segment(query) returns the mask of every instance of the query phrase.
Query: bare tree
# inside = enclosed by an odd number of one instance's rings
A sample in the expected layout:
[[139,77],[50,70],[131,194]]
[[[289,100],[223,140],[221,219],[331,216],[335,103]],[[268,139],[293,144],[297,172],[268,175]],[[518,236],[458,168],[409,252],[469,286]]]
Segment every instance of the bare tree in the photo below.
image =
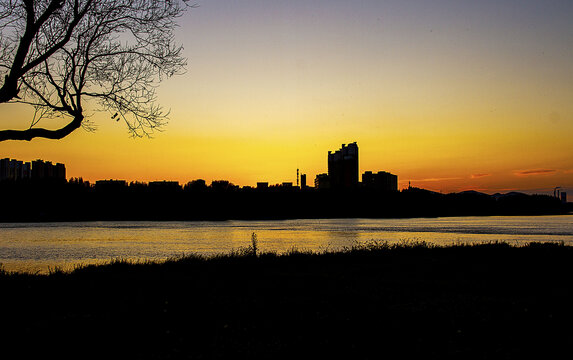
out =
[[[144,136],[159,128],[165,123],[167,115],[155,102],[157,85],[164,78],[183,72],[186,62],[182,55],[182,47],[175,43],[173,34],[177,20],[189,6],[186,0],[0,0],[0,78],[5,79],[0,88],[0,103],[23,103],[34,107],[35,114],[28,127],[20,130],[0,130],[0,140],[30,140],[37,137],[60,139],[82,126],[89,130],[93,128],[86,113],[87,103],[92,100],[89,111],[96,110],[107,111],[116,121],[123,120],[133,136]],[[65,126],[53,129],[38,127],[41,120],[57,118],[65,118]]]

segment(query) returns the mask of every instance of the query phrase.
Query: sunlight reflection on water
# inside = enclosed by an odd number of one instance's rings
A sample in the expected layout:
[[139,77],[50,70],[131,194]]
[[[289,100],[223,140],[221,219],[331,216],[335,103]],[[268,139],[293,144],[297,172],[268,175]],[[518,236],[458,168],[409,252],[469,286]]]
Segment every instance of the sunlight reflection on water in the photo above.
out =
[[424,241],[437,244],[474,243],[501,241],[518,244],[533,241],[561,241],[573,244],[573,215],[560,216],[426,218],[412,219],[322,219],[267,221],[181,222],[89,222],[67,223],[0,223],[0,262],[6,270],[47,272],[49,267],[59,266],[65,269],[73,269],[75,265],[107,262],[112,259],[147,260],[161,260],[190,253],[209,254],[223,253],[250,245],[251,233],[256,232],[261,250],[283,252],[294,248],[314,251],[335,250],[372,240],[394,242],[409,240]]

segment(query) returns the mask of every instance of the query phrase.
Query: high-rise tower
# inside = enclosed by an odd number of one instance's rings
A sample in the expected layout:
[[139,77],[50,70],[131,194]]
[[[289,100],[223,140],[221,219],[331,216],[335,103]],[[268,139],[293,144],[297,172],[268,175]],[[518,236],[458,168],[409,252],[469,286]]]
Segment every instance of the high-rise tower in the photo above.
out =
[[347,145],[343,144],[341,148],[333,153],[334,152],[328,151],[328,175],[331,187],[336,188],[348,188],[357,187],[359,180],[358,153],[358,147],[356,141]]

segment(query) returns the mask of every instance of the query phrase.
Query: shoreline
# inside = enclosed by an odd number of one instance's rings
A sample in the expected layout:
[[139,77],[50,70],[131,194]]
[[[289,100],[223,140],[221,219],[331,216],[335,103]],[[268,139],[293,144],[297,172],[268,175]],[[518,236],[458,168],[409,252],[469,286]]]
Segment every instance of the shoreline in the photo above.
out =
[[512,213],[506,214],[502,213],[482,214],[438,215],[397,216],[356,216],[346,217],[342,216],[320,217],[266,217],[252,218],[248,217],[224,218],[203,218],[181,219],[159,219],[155,218],[145,219],[110,219],[104,218],[81,220],[83,219],[64,219],[42,220],[29,221],[27,220],[12,220],[0,219],[0,224],[7,224],[12,223],[16,224],[31,223],[69,223],[92,222],[214,222],[219,223],[229,221],[272,221],[303,220],[322,220],[367,219],[372,220],[381,219],[379,220],[388,219],[425,219],[475,217],[479,218],[494,217],[525,217],[548,216],[573,216],[573,211],[565,212]]
[[55,271],[48,275],[0,273],[0,287],[4,295],[0,300],[0,314],[4,320],[1,332],[8,352],[15,351],[22,355],[57,354],[65,357],[82,356],[89,349],[88,357],[113,356],[135,358],[160,358],[183,357],[230,358],[242,355],[252,358],[289,358],[302,354],[313,356],[348,356],[363,359],[385,355],[415,355],[427,358],[513,358],[530,354],[549,355],[568,350],[573,331],[568,325],[573,321],[573,291],[570,286],[570,265],[573,261],[573,247],[554,243],[533,243],[517,247],[504,243],[436,247],[425,243],[398,245],[371,243],[343,251],[318,253],[292,252],[282,255],[263,253],[253,257],[253,246],[229,254],[210,257],[192,256],[166,262],[133,264],[118,261],[102,266],[86,266],[70,273]]

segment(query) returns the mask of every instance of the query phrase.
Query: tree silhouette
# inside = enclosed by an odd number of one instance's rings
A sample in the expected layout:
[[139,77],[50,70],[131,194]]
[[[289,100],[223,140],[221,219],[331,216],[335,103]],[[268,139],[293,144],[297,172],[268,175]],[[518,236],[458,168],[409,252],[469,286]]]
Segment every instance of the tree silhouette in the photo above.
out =
[[[189,7],[187,0],[0,0],[0,76],[3,80],[0,89],[0,103],[20,103],[32,106],[35,112],[28,127],[21,130],[0,130],[0,140],[30,140],[37,137],[61,139],[80,127],[92,131],[94,127],[85,111],[108,111],[112,119],[125,121],[131,136],[146,136],[164,124],[168,114],[159,106],[155,104],[157,84],[163,79],[183,71],[186,63],[182,55],[182,46],[175,44],[173,31],[176,26],[176,20]],[[64,117],[66,125],[53,129],[38,127],[39,121]]]

